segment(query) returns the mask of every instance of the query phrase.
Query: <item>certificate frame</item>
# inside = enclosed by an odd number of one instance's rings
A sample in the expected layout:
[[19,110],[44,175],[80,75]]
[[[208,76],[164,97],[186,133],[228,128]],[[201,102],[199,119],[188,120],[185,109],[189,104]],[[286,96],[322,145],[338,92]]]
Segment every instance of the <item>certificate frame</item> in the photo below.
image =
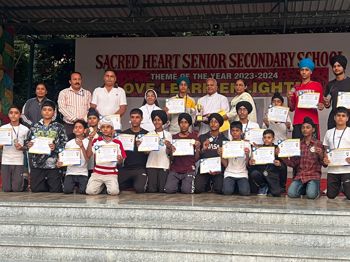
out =
[[[166,99],[166,106],[169,110],[168,113],[171,114],[177,114],[185,112],[185,100],[182,98],[169,98],[171,99]],[[175,110],[170,110],[173,109],[174,109],[175,107]],[[175,106],[172,105],[174,104]]]
[[[120,155],[120,148],[118,144],[112,143],[114,144],[99,145],[95,152],[95,160],[96,164],[111,163],[117,163],[117,156]],[[102,157],[101,155],[102,161],[100,158],[100,154],[102,154],[101,150],[106,149],[111,149],[112,152],[114,147],[115,149],[115,155],[111,154],[106,154],[109,156],[107,157]],[[111,157],[114,156],[114,158]]]
[[[5,133],[5,136],[4,137],[7,137],[8,141],[7,142],[5,138],[3,138],[2,133],[1,136],[1,140],[3,141],[0,141],[0,145],[5,146],[12,146],[13,144],[12,129],[10,128],[0,128],[0,132],[3,133]],[[3,143],[4,142],[6,143]]]
[[329,151],[327,154],[327,156],[330,162],[333,157],[332,155],[334,154],[338,154],[342,156],[343,154],[344,158],[343,163],[335,162],[337,163],[331,163],[327,165],[330,167],[335,167],[346,166],[350,166],[350,162],[349,164],[345,159],[349,157],[350,157],[350,148],[337,148],[339,149],[334,149]]
[[[226,159],[233,158],[241,158],[245,157],[245,153],[244,150],[245,142],[242,140],[238,141],[223,141],[222,150],[222,158]],[[242,149],[242,154],[237,154],[239,149]],[[236,147],[237,148],[236,150],[232,150],[232,147]]]
[[[62,166],[77,166],[81,165],[81,149],[79,148],[67,148],[65,149],[61,152],[59,154],[59,161],[62,162]],[[79,164],[78,162],[74,163],[65,163],[62,159],[64,153],[67,153],[65,152],[69,152],[73,153],[75,152],[79,154]]]
[[[267,114],[269,122],[270,121],[284,123],[286,123],[288,118],[289,110],[289,108],[288,107],[280,106],[271,106],[268,110],[268,114]],[[278,112],[282,112],[281,111],[285,114],[272,114],[275,110]],[[271,113],[272,115],[271,117]]]
[[199,170],[200,168],[200,174],[206,174],[212,172],[222,172],[221,159],[220,157],[214,157],[210,158],[206,158],[202,159],[199,160],[200,164]]
[[[30,149],[29,147],[28,153],[34,154],[38,154],[51,155],[51,150],[49,146],[49,144],[53,143],[53,138],[43,137],[37,137],[33,139],[34,143],[32,147]],[[43,145],[47,145],[47,148],[45,149],[41,147],[35,146],[35,144],[43,146]]]
[[[141,152],[159,151],[159,143],[160,139],[158,134],[146,134],[140,138],[141,143],[138,148],[138,151]],[[144,141],[146,140],[153,140],[151,141]]]
[[[252,159],[256,160],[255,161],[255,165],[272,164],[274,163],[275,157],[275,147],[273,146],[261,146],[263,147],[258,147],[253,150],[252,151]],[[265,159],[261,159],[260,155],[265,157]],[[272,161],[272,157],[273,155],[273,159]]]
[[[317,109],[317,104],[319,103],[320,93],[316,92],[309,92],[299,91],[298,103],[297,107],[299,108],[310,109]],[[312,99],[311,99],[313,95],[314,96],[316,96]],[[314,102],[315,103],[310,103],[310,101]],[[302,100],[302,97],[306,97],[304,98]],[[311,97],[311,98],[308,98],[308,96]]]
[[135,139],[136,141],[135,135],[131,134],[119,134],[115,137],[122,143],[124,151],[134,151],[135,143]]
[[108,115],[104,117],[107,118],[111,120],[112,121],[114,130],[121,130],[121,118],[119,114],[111,114],[113,115]]
[[[258,145],[262,145],[263,143],[263,133],[266,129],[257,128],[253,128],[251,129],[250,129],[245,132],[244,139],[249,141],[250,144],[256,143]],[[254,135],[254,132],[258,132],[262,135],[257,136],[253,136],[253,140],[249,139],[248,139],[251,135],[252,132]],[[257,138],[258,137],[260,138]]]
[[[194,156],[194,146],[195,140],[193,139],[173,139],[172,143],[175,148],[176,148],[175,152],[173,152],[172,156]],[[176,145],[186,145],[187,147],[187,151],[185,147],[185,150],[181,149],[182,150],[176,150],[180,147]]]
[[[350,109],[350,92],[346,92],[340,91],[338,92],[337,103],[337,107],[343,106],[344,107],[348,109]],[[348,104],[345,102],[349,102],[349,104]]]
[[278,143],[278,147],[281,151],[281,148],[289,147],[291,146],[295,146],[300,145],[298,146],[299,150],[299,154],[290,154],[284,153],[284,154],[279,153],[278,156],[279,157],[286,157],[301,156],[301,150],[300,143],[300,139],[288,139],[281,141]]

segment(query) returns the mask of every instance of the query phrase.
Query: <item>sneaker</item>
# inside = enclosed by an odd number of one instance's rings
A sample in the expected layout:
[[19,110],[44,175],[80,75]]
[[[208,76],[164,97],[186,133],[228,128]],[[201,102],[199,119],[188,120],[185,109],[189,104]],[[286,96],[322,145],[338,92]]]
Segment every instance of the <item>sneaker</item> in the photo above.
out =
[[266,196],[268,191],[268,187],[266,184],[265,186],[259,187],[258,194],[256,195],[261,196]]

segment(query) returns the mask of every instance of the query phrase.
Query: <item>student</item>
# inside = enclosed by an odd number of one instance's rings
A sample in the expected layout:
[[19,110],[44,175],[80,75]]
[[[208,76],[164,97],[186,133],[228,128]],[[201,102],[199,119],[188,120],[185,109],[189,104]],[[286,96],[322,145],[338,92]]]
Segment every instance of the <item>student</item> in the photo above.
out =
[[115,157],[115,162],[109,162],[101,164],[96,164],[94,168],[93,172],[88,182],[86,189],[86,194],[91,195],[95,195],[100,193],[105,185],[107,189],[107,194],[112,195],[118,195],[120,191],[119,192],[118,175],[118,171],[117,164],[121,164],[126,157],[126,155],[122,143],[117,139],[113,137],[114,130],[113,123],[108,117],[105,117],[100,120],[100,128],[102,135],[92,141],[91,147],[90,144],[87,151],[87,156],[91,155],[92,153],[95,154],[99,147],[106,145],[111,145],[115,144],[119,146],[120,151],[118,153]]
[[26,147],[30,149],[33,145],[33,139],[39,137],[46,137],[51,139],[54,141],[49,146],[51,150],[51,155],[39,154],[31,154],[30,164],[31,168],[30,177],[30,186],[32,192],[50,192],[55,193],[62,192],[62,183],[61,178],[62,176],[59,168],[57,168],[58,154],[61,149],[63,149],[68,139],[64,128],[62,124],[53,121],[56,108],[56,106],[54,102],[47,100],[42,104],[41,115],[42,113],[42,119],[31,127],[25,143]]
[[[350,127],[347,127],[347,123],[349,120],[349,110],[344,107],[338,107],[335,111],[334,121],[335,120],[336,127],[331,129],[326,132],[324,139],[323,144],[327,149],[332,150],[342,148],[350,148]],[[346,197],[350,200],[350,165],[346,166],[330,166],[328,167],[327,182],[327,198],[333,199],[337,196],[342,188],[344,193]],[[327,155],[325,153],[325,158],[324,160],[325,164],[329,165],[330,163]],[[345,160],[350,164],[350,156]]]
[[[244,142],[244,149],[245,157],[239,158],[232,158],[226,159],[222,158],[222,163],[225,168],[223,186],[223,195],[232,195],[235,191],[236,186],[238,187],[238,191],[240,195],[244,196],[248,196],[250,193],[250,188],[248,178],[248,173],[247,166],[249,162],[250,146],[249,142]],[[241,122],[237,121],[233,121],[230,125],[230,133],[232,137],[232,141],[241,141],[243,132],[242,133],[243,126]],[[222,148],[219,149],[219,154],[222,155]]]
[[[99,137],[99,135],[102,135],[99,130],[98,126],[99,124],[100,116],[98,112],[93,108],[89,108],[87,116],[87,123],[88,127],[87,132],[87,136],[91,144],[93,140]],[[88,167],[89,177],[90,177],[93,171],[94,165],[94,156],[92,155],[88,161]]]
[[167,114],[162,110],[155,110],[151,112],[151,117],[155,130],[148,134],[158,134],[160,140],[159,151],[152,151],[149,153],[146,165],[148,178],[148,183],[147,192],[152,193],[161,192],[159,193],[164,193],[164,190],[169,170],[170,162],[169,156],[171,152],[172,136],[169,132],[163,129],[163,125],[167,122]]
[[139,108],[142,110],[143,114],[143,119],[141,123],[141,128],[142,128],[148,131],[154,131],[155,129],[153,122],[151,118],[151,113],[155,110],[161,110],[158,103],[156,91],[152,89],[148,89],[145,93],[144,100],[142,106]]
[[298,198],[302,195],[306,195],[307,198],[312,199],[316,199],[320,194],[320,186],[321,170],[323,162],[324,156],[324,152],[323,147],[321,142],[313,137],[315,130],[316,126],[310,117],[305,117],[302,125],[301,130],[303,137],[300,144],[301,148],[301,157],[294,157],[283,159],[283,162],[289,166],[296,169],[296,175],[293,180],[288,190],[288,196],[291,198]]
[[147,178],[146,165],[148,153],[144,152],[138,152],[139,138],[141,136],[148,133],[147,131],[140,126],[143,118],[143,113],[139,108],[135,108],[130,111],[130,118],[131,128],[128,129],[122,132],[122,134],[130,134],[135,136],[135,142],[133,151],[126,151],[127,158],[124,162],[124,164],[120,169],[120,173],[118,177],[120,188],[122,190],[133,188],[135,189],[136,193],[144,193],[146,189],[147,183]]
[[1,165],[2,187],[4,192],[19,192],[23,190],[23,186],[24,180],[23,176],[24,168],[24,156],[23,152],[24,148],[23,146],[29,130],[26,126],[19,123],[21,112],[17,106],[13,105],[9,108],[8,116],[11,122],[0,127],[6,129],[11,129],[12,135],[12,145],[6,145],[0,146],[3,148]]
[[[84,136],[86,128],[87,128],[87,123],[83,120],[79,119],[74,122],[73,127],[73,133],[76,137],[67,142],[64,149],[80,148],[80,165],[74,166],[68,166],[66,172],[64,182],[63,191],[66,195],[74,192],[74,187],[78,186],[80,194],[85,194],[85,192],[88,180],[88,175],[87,162],[90,157],[87,152],[87,149],[89,144],[89,140]],[[62,162],[58,161],[57,163],[57,167],[60,168],[62,167]]]
[[[250,172],[251,170],[250,176],[254,184],[259,187],[258,195],[267,195],[268,191],[273,197],[279,197],[281,193],[280,182],[280,173],[284,164],[279,160],[276,157],[273,164],[255,165],[255,159],[250,159],[249,163],[251,167]],[[274,142],[274,132],[270,129],[266,129],[263,134],[263,142],[264,142],[263,146],[275,146],[273,142]]]
[[260,128],[259,124],[248,119],[249,114],[252,112],[253,108],[251,104],[249,102],[245,101],[241,101],[236,104],[236,110],[238,114],[239,120],[242,124],[242,133],[243,137],[244,135],[247,131],[251,129]]
[[[219,157],[218,148],[222,147],[223,142],[228,140],[223,134],[219,132],[220,127],[223,125],[224,119],[220,114],[216,113],[212,113],[208,118],[210,128],[209,132],[199,136],[199,140],[201,144],[200,159],[210,158],[215,157]],[[213,191],[217,193],[222,194],[223,180],[223,171],[218,173],[197,174],[195,178],[195,193],[209,192],[212,183]]]
[[[189,129],[192,124],[192,117],[187,113],[181,113],[178,118],[178,123],[180,127],[180,133],[173,135],[173,139],[192,139],[194,142],[194,155],[177,156],[173,156],[173,160],[170,166],[170,170],[165,187],[165,193],[177,193],[179,185],[181,182],[181,193],[189,194],[193,192],[195,173],[195,162],[199,159],[200,147],[200,143],[197,139],[197,136],[193,133],[189,132]],[[174,153],[176,149],[173,145],[172,148],[172,153]]]

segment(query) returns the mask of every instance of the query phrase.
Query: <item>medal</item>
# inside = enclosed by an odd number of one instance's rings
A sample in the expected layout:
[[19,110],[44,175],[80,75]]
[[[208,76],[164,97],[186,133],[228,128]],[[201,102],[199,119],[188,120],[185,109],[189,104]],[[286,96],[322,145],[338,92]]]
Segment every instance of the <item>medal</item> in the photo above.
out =
[[209,140],[210,143],[212,143],[214,139],[212,138],[214,137],[210,137]]
[[310,149],[310,152],[314,153],[315,151],[315,147],[313,145]]
[[264,176],[268,176],[268,172],[265,170],[264,169],[263,174]]
[[16,144],[18,143],[18,139],[14,139],[13,141],[15,145]]

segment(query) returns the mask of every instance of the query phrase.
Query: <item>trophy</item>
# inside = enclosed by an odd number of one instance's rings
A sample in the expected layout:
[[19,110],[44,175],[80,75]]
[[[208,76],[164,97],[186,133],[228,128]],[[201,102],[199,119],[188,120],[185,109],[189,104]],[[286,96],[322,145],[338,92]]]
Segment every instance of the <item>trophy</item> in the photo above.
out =
[[201,122],[203,121],[202,110],[203,109],[201,104],[199,102],[196,106],[197,111],[196,120],[197,122]]

